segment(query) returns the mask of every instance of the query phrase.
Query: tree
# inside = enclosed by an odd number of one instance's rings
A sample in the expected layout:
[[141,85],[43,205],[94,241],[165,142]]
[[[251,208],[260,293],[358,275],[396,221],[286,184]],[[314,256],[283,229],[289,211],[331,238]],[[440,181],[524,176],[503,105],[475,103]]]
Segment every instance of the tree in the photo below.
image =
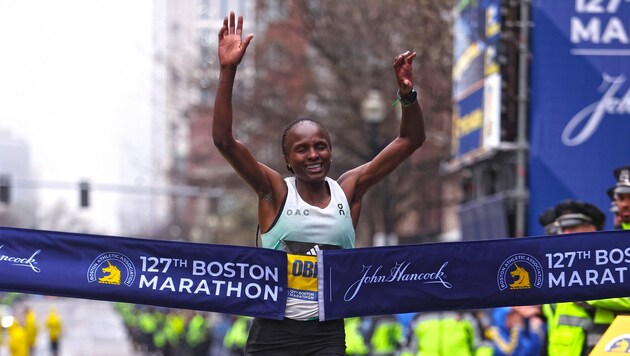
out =
[[[451,98],[452,26],[451,12],[454,1],[426,0],[407,2],[375,0],[355,1],[324,0],[315,2],[298,1],[284,2],[289,7],[286,18],[279,20],[264,19],[265,7],[274,6],[266,2],[258,2],[258,21],[265,22],[266,33],[256,36],[256,79],[254,99],[250,103],[247,126],[239,126],[256,147],[264,147],[261,142],[274,142],[273,146],[261,150],[272,153],[264,161],[280,171],[284,170],[278,134],[285,124],[299,116],[310,116],[322,121],[332,134],[335,163],[331,175],[335,176],[370,159],[372,154],[367,138],[370,128],[361,118],[360,105],[368,89],[378,89],[394,102],[397,86],[392,68],[393,57],[406,50],[416,51],[416,86],[426,118],[428,140],[424,147],[390,176],[387,183],[377,186],[371,196],[392,197],[392,201],[375,210],[366,209],[363,222],[380,221],[386,225],[388,219],[375,218],[386,210],[391,213],[391,223],[399,234],[405,236],[435,235],[440,232],[439,211],[441,207],[439,175],[439,164],[449,153]],[[388,142],[396,135],[398,115],[394,107],[389,105],[387,117],[379,127],[379,138]],[[362,236],[363,245],[368,237]],[[378,204],[365,204],[373,208]]]

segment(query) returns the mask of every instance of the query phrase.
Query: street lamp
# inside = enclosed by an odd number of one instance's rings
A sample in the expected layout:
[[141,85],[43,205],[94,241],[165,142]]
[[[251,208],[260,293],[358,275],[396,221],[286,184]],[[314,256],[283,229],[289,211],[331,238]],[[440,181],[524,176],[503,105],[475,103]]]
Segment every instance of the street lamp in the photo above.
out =
[[370,125],[370,133],[369,142],[371,153],[370,159],[374,158],[379,153],[381,149],[378,136],[378,127],[385,118],[386,116],[386,109],[382,93],[378,90],[372,89],[367,92],[365,97],[362,102],[361,107],[361,115],[364,121]]
[[383,97],[379,90],[372,89],[367,92],[366,96],[362,102],[361,109],[361,113],[363,120],[371,124],[378,124],[384,120],[386,115],[386,109]]
[[[379,90],[372,89],[368,91],[361,105],[361,116],[364,121],[370,125],[370,133],[369,142],[371,153],[371,160],[382,150],[383,146],[379,137],[378,130],[379,124],[385,120],[387,113],[387,107],[382,94]],[[381,245],[393,245],[397,244],[397,237],[393,230],[391,214],[391,195],[389,191],[389,180],[385,176],[381,197],[380,196],[382,210],[383,222],[383,233],[375,233],[372,239],[372,245],[378,246]]]

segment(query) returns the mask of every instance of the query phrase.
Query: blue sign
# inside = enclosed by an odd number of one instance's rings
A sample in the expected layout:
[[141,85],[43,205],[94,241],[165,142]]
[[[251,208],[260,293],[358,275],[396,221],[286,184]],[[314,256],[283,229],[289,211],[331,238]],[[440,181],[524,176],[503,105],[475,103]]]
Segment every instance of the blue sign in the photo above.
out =
[[[88,299],[115,301],[244,315],[274,319],[284,319],[288,293],[303,293],[304,298],[319,303],[320,320],[328,320],[357,316],[524,305],[627,296],[630,277],[630,231],[613,231],[524,238],[320,251],[310,259],[288,259],[286,252],[263,248],[203,244],[8,228],[0,228],[0,290]],[[288,265],[297,276],[308,277],[297,284],[303,292],[288,292]],[[316,276],[317,284],[301,283]]]
[[277,250],[235,246],[200,244],[168,241],[18,229],[0,227],[0,290],[88,299],[116,301],[236,314],[276,319],[283,319],[285,310],[287,291],[287,254]]
[[323,251],[319,254],[320,320],[331,320],[345,317],[443,310],[473,309],[587,300],[627,296],[630,277],[630,231],[619,231],[476,241]]
[[[605,191],[615,184],[612,172],[614,168],[630,163],[630,2],[618,0],[593,1],[589,0],[559,1],[533,0],[533,10],[531,80],[531,115],[529,183],[530,190],[529,223],[529,235],[541,234],[543,230],[538,223],[538,214],[567,198],[589,201],[607,213],[610,206],[610,201]],[[609,213],[606,228],[612,228],[612,219]]]
[[498,146],[500,138],[500,107],[501,81],[498,60],[498,43],[501,26],[499,0],[491,0],[473,1],[460,0],[456,3],[454,15],[454,63],[452,76],[453,80],[453,150],[454,161],[459,162],[469,159]]

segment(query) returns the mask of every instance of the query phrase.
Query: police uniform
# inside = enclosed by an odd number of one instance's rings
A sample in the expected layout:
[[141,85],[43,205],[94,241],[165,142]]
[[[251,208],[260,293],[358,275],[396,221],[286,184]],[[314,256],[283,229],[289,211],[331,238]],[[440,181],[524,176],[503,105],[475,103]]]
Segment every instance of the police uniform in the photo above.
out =
[[395,355],[405,341],[404,327],[395,315],[378,315],[370,318],[370,323],[369,340],[371,348],[370,356],[388,356]]
[[[547,304],[543,305],[542,311],[547,321],[548,329],[548,356],[572,356],[587,355],[592,350],[614,318],[617,313],[630,312],[630,298],[611,298],[582,302],[571,302]],[[548,233],[562,234],[564,229],[583,224],[592,224],[596,230],[602,230],[605,220],[605,215],[595,206],[589,203],[572,200],[565,200],[553,208],[554,214],[545,211],[539,218],[540,224],[546,227]]]
[[412,320],[411,333],[404,355],[407,356],[419,356],[423,355],[444,356],[454,355],[463,356],[484,355],[491,354],[491,348],[483,344],[481,338],[481,332],[473,314],[469,312],[465,312],[448,311],[446,312],[434,312],[420,313]]
[[347,199],[344,192],[336,181],[330,178],[325,178],[331,197],[330,202],[324,209],[308,204],[298,194],[295,177],[289,177],[285,179],[287,187],[287,194],[279,213],[270,230],[262,234],[263,247],[287,251],[289,267],[287,305],[284,321],[254,318],[247,347],[248,352],[267,353],[277,355],[280,349],[288,355],[305,353],[345,354],[345,337],[343,320],[319,322],[316,256],[318,250],[349,248],[355,247],[355,233]]

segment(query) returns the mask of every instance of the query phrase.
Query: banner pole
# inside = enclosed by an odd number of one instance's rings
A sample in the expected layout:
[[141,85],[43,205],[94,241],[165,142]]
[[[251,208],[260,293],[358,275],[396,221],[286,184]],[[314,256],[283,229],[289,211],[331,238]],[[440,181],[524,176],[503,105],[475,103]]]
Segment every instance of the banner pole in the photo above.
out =
[[529,13],[530,0],[520,0],[520,30],[519,53],[518,83],[518,106],[517,117],[518,127],[517,131],[516,174],[516,212],[515,231],[516,237],[522,237],[526,235],[525,227],[526,221],[526,207],[528,199],[528,190],[526,185],[528,141],[527,140],[527,115],[528,93],[528,75],[529,57],[530,53],[529,48],[529,28],[530,24]]

